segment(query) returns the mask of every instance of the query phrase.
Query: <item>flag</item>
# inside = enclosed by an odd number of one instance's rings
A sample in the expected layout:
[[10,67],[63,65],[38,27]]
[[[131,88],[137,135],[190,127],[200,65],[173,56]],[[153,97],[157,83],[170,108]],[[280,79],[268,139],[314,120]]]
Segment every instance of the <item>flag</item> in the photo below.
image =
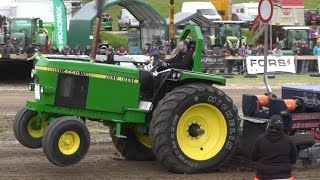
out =
[[55,23],[55,39],[54,37],[57,47],[60,49],[64,47],[67,43],[67,23],[66,8],[64,3],[63,0],[53,0],[53,7]]

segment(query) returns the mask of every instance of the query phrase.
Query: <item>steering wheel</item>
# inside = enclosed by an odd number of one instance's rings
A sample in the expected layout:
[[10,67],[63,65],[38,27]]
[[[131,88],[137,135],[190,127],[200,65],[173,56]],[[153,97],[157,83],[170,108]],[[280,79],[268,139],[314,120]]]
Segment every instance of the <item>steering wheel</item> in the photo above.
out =
[[157,61],[153,66],[150,71],[151,72],[155,72],[159,69],[158,68],[162,67],[163,62],[165,62],[165,60],[158,55],[151,55],[158,58]]

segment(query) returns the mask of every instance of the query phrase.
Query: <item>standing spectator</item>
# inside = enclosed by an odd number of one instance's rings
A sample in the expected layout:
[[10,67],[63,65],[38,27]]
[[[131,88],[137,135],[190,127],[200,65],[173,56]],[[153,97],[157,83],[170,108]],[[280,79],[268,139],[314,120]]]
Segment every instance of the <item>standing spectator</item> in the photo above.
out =
[[60,53],[59,49],[55,46],[54,46],[50,49],[49,54],[60,54]]
[[145,55],[148,56],[149,54],[149,46],[147,43],[144,48],[143,50],[142,48],[141,55]]
[[91,52],[91,47],[88,45],[87,45],[83,53],[85,55],[90,56]]
[[153,45],[149,50],[149,54],[150,56],[154,55],[158,55],[158,51],[157,44],[155,43],[153,43]]
[[313,24],[310,30],[310,39],[312,43],[312,46],[310,47],[314,47],[315,46],[317,42],[318,32],[317,26],[314,24]]
[[318,56],[320,56],[320,39],[317,40],[317,44],[314,48],[313,51],[313,55]]
[[240,49],[238,50],[238,54],[241,56],[245,56],[245,57],[249,55],[249,53],[246,48],[245,45],[242,45]]
[[170,43],[171,42],[167,41],[166,40],[164,49],[166,53],[166,55],[170,55],[172,52],[171,45],[170,47]]
[[[309,60],[301,60],[300,63],[301,61],[300,72],[302,74],[306,74],[308,72],[309,66]],[[302,43],[301,51],[301,55],[310,55],[310,48],[309,48],[307,43],[303,44]]]
[[64,48],[62,53],[65,55],[71,55],[71,49],[69,45],[66,45],[65,48]]
[[[222,56],[230,56],[231,54],[229,47],[226,45],[225,44],[221,50],[220,48],[219,55]],[[227,69],[227,73],[232,73],[232,71],[234,64],[234,60],[225,60],[226,62]]]
[[231,54],[231,53],[227,46],[226,45],[224,46],[222,47],[224,48],[220,49],[219,54],[221,56],[230,56]]
[[123,56],[121,55],[126,55],[127,53],[126,49],[124,47],[120,47],[118,51],[117,50],[118,55]]
[[8,41],[7,39],[7,42],[4,46],[2,50],[2,57],[5,58],[10,58],[10,54],[14,52],[14,47],[9,39]]
[[248,45],[246,45],[246,50],[249,57],[252,53],[251,47]]
[[75,49],[72,50],[72,55],[81,55],[82,53],[81,49],[79,44],[77,44],[75,48]]
[[255,179],[259,180],[274,179],[286,179],[293,178],[291,172],[291,165],[296,163],[297,155],[297,150],[295,146],[288,135],[283,132],[283,122],[281,116],[275,115],[271,117],[270,123],[265,133],[261,135],[257,138],[253,149],[252,156],[252,160],[257,162],[256,168],[257,170]]
[[[318,56],[320,56],[320,40],[318,37],[317,41],[317,45],[314,47],[313,51],[313,55]],[[320,64],[318,64],[318,70],[320,68]]]
[[159,49],[159,55],[160,59],[164,60],[166,56],[166,53],[163,46],[160,46]]
[[253,47],[251,51],[251,55],[254,56],[258,55],[258,50],[259,52],[258,47],[259,46],[254,46],[256,47]]
[[[242,56],[243,58],[244,56],[244,59],[248,56],[249,56],[249,53],[246,48],[245,45],[242,45],[240,49],[238,51],[238,55]],[[244,60],[237,60],[236,59],[236,63],[237,69],[239,74],[241,74],[241,73],[243,69],[244,64],[243,63]]]
[[2,31],[2,26],[3,22],[2,17],[0,14],[0,28]]
[[283,54],[279,46],[279,45],[278,43],[274,49],[273,49],[272,53],[274,56],[281,57]]
[[115,64],[114,57],[114,53],[113,49],[111,45],[110,44],[107,50],[107,54],[106,52],[107,58],[106,63],[109,64]]
[[33,45],[31,44],[29,44],[25,50],[25,55],[26,53],[28,58],[32,56],[33,56],[34,52],[35,54],[35,49]]

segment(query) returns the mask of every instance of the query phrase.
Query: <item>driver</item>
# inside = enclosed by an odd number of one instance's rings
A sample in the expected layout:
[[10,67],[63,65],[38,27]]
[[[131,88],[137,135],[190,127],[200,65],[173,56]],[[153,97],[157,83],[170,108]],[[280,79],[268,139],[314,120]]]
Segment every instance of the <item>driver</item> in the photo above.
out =
[[[188,43],[186,40],[182,40],[184,41],[179,42],[177,49],[178,51],[177,55],[170,60],[169,62],[165,62],[163,61],[161,65],[164,68],[172,68],[185,70],[189,70],[191,71],[193,67],[193,51],[188,48]],[[159,91],[160,86],[161,84],[165,79],[169,72],[163,72],[158,75],[154,84],[154,94],[153,96],[155,97]]]
[[191,71],[193,67],[193,54],[192,50],[189,50],[188,46],[188,42],[185,40],[184,40],[180,42],[179,43],[177,47],[178,51],[178,54],[168,62],[163,62],[162,65],[163,67],[168,68],[173,68],[178,69],[189,70]]

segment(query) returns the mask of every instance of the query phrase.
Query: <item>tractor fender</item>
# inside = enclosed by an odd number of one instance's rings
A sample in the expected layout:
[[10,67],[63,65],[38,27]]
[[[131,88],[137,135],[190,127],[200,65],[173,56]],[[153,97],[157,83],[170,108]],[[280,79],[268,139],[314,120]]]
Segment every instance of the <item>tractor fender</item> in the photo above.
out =
[[154,106],[156,106],[159,101],[165,96],[165,94],[169,92],[175,88],[181,86],[192,83],[202,83],[210,85],[217,84],[215,85],[220,85],[224,86],[226,84],[226,80],[224,77],[218,76],[214,76],[207,74],[198,73],[190,71],[185,71],[176,69],[172,69],[166,76],[159,88],[155,94],[153,101]]

